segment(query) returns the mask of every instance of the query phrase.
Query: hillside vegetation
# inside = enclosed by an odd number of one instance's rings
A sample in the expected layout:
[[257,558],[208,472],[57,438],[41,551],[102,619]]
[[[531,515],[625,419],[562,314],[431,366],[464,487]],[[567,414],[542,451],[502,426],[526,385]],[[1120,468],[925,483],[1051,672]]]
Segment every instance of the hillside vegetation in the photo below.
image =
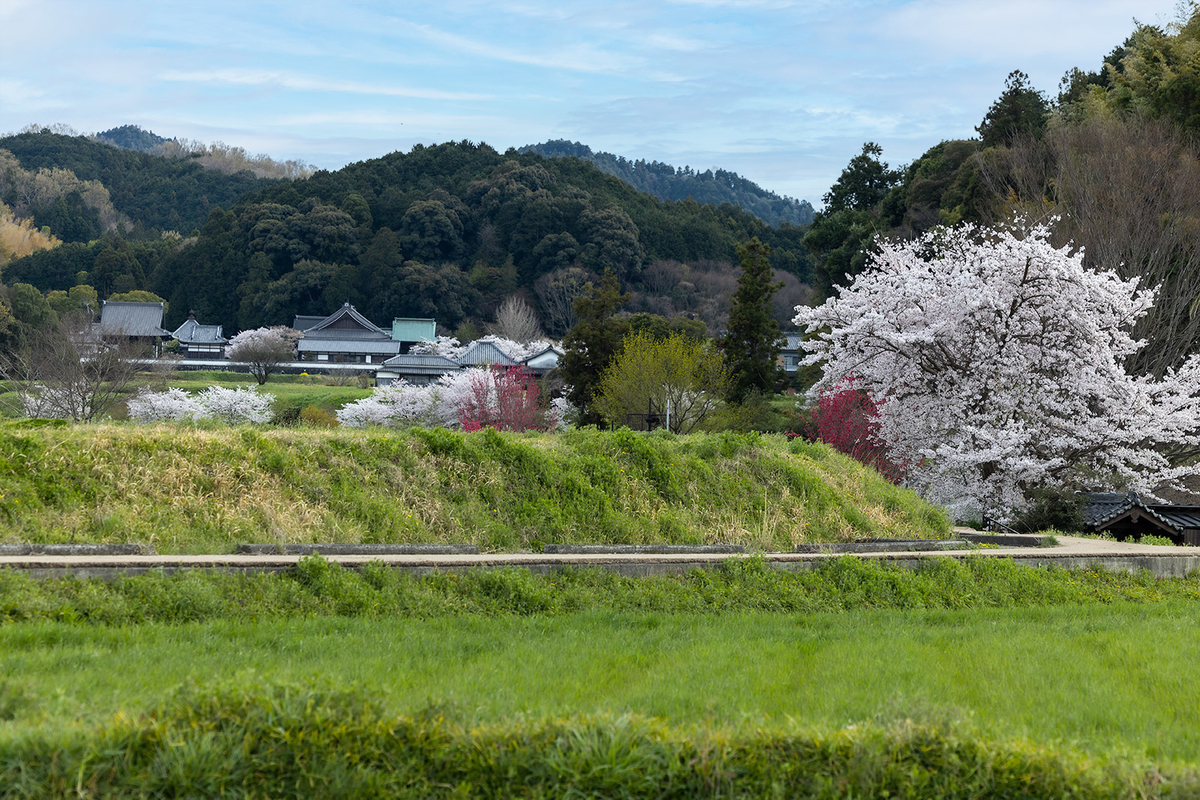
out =
[[473,543],[488,551],[539,549],[546,543],[739,543],[753,550],[790,550],[796,543],[873,536],[937,538],[949,534],[945,514],[826,446],[772,436],[720,434],[679,437],[585,430],[554,434],[455,433],[442,429],[396,432],[339,430],[101,426],[42,426],[13,421],[0,428],[0,542],[143,542],[162,552],[227,552],[240,542],[422,542]]
[[812,223],[814,209],[808,201],[778,195],[733,172],[719,169],[700,172],[688,166],[680,168],[659,161],[632,160],[602,151],[595,151],[582,143],[559,139],[520,148],[522,152],[535,152],[548,157],[571,157],[590,162],[606,173],[619,178],[635,188],[664,200],[685,200],[689,198],[701,203],[715,205],[729,203],[753,214],[769,224],[777,226],[785,223],[802,226]]

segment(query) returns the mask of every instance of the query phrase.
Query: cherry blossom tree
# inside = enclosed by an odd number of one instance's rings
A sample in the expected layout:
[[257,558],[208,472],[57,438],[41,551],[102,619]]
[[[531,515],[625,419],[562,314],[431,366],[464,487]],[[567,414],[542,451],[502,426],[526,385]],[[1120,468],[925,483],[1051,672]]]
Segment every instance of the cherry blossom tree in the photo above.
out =
[[226,358],[248,364],[251,372],[259,385],[265,384],[272,373],[278,369],[281,364],[292,361],[295,356],[296,344],[304,334],[286,326],[273,326],[242,331],[233,338],[226,347]]
[[444,375],[433,384],[415,385],[402,380],[387,386],[377,388],[370,397],[347,404],[337,412],[338,422],[347,427],[387,426],[392,427],[453,427],[460,426],[467,430],[494,427],[506,430],[554,429],[562,426],[573,409],[564,401],[552,402],[548,410],[539,406],[537,385],[524,368],[495,366],[491,369],[471,368]]
[[1126,487],[1149,494],[1195,469],[1175,464],[1200,448],[1200,356],[1161,378],[1128,375],[1123,365],[1143,346],[1129,331],[1152,308],[1156,293],[1110,272],[1084,268],[1082,252],[1051,246],[1049,225],[1032,225],[1023,233],[966,226],[935,230],[908,244],[882,241],[869,269],[818,308],[798,307],[795,322],[809,332],[807,364],[823,364],[824,376],[811,390],[814,397],[851,379],[877,403],[878,433],[893,459],[909,467],[909,481],[928,498],[965,516],[985,513],[1003,517],[1023,508],[1031,491],[1047,485],[1097,489]]

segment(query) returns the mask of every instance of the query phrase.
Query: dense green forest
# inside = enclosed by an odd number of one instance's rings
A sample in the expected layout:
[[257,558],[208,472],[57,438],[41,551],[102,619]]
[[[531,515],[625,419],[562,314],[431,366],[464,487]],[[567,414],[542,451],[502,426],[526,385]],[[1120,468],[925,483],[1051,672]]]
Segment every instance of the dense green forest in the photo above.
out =
[[1194,55],[1200,45],[1200,12],[1190,8],[1178,22],[1165,27],[1141,25],[1091,72],[1073,68],[1064,78],[1056,98],[1036,89],[1021,71],[1011,73],[1002,92],[976,128],[980,138],[940,142],[905,167],[890,169],[879,146],[867,142],[823,199],[825,204],[804,240],[814,260],[814,295],[825,298],[866,268],[877,236],[908,239],[938,225],[971,222],[988,225],[1052,220],[1058,241],[1084,247],[1085,263],[1160,289],[1155,309],[1135,332],[1150,343],[1128,367],[1134,372],[1160,374],[1200,348],[1200,317],[1194,310],[1200,292],[1200,157],[1194,136],[1200,131],[1200,71],[1195,70]]
[[[180,323],[191,309],[202,319],[232,331],[265,324],[289,324],[296,313],[327,313],[347,300],[384,325],[394,316],[433,316],[449,331],[469,322],[478,332],[504,298],[519,292],[537,306],[547,334],[560,335],[573,323],[572,302],[587,282],[611,267],[636,294],[628,310],[694,316],[713,328],[722,327],[735,280],[735,245],[756,235],[773,246],[773,266],[787,277],[789,290],[781,294],[778,316],[786,320],[789,306],[802,301],[809,268],[800,226],[773,227],[734,206],[660,201],[578,159],[547,158],[466,142],[420,147],[292,181],[263,181],[243,172],[229,176],[181,159],[119,149],[93,140],[44,131],[0,139],[18,161],[17,170],[62,170],[106,188],[123,223],[103,234],[94,209],[80,199],[48,228],[64,230],[79,220],[80,233],[61,237],[66,243],[9,262],[2,273],[5,284],[29,284],[42,292],[65,291],[79,284],[93,285],[102,299],[115,292],[149,290],[169,300],[168,327]],[[162,236],[169,219],[202,210],[207,213],[194,237]]]
[[635,188],[664,200],[685,200],[689,198],[701,203],[717,205],[728,203],[748,211],[771,225],[791,224],[803,226],[812,223],[814,210],[809,202],[782,196],[764,189],[735,173],[720,169],[697,172],[687,166],[679,168],[658,161],[632,160],[606,152],[594,152],[586,145],[566,140],[551,140],[521,148],[521,152],[534,152],[549,157],[572,157],[593,163],[606,173],[619,178]]

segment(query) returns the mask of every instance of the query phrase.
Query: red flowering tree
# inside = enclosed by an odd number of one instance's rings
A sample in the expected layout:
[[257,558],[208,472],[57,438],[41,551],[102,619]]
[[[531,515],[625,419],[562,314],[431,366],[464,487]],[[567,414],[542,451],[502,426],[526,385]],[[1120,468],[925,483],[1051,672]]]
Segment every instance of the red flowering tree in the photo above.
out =
[[877,404],[868,391],[854,387],[853,381],[846,381],[819,394],[817,407],[812,412],[816,438],[866,465],[874,468],[893,483],[901,483],[905,474],[904,466],[892,459],[885,444],[879,435],[879,414]]
[[474,431],[486,427],[511,431],[546,430],[556,422],[539,402],[539,387],[531,372],[522,366],[507,366],[493,365],[491,370],[479,370],[471,376],[467,389],[459,401],[459,421],[464,431]]

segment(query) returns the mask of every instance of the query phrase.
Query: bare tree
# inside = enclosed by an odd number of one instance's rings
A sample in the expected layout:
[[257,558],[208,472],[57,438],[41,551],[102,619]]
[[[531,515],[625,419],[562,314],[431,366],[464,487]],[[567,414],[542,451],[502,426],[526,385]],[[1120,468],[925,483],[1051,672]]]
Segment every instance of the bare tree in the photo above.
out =
[[88,314],[66,315],[57,325],[31,333],[28,345],[22,352],[5,358],[0,364],[4,377],[15,384],[17,398],[27,416],[66,419],[78,422],[90,421],[106,413],[125,398],[134,387],[146,348],[124,336],[100,337]]
[[579,321],[574,310],[574,301],[583,294],[585,285],[594,277],[581,267],[574,266],[546,274],[537,280],[534,286],[534,290],[549,332],[555,336],[562,336]]
[[497,336],[524,344],[545,338],[536,313],[522,297],[514,295],[507,298],[498,308],[496,314],[496,322],[487,326],[489,333]]
[[1115,270],[1122,278],[1139,278],[1141,287],[1160,287],[1155,309],[1135,327],[1135,336],[1149,341],[1127,366],[1133,374],[1161,375],[1200,348],[1200,315],[1197,311],[1200,284],[1200,164],[1193,144],[1169,123],[1132,117],[1095,119],[1048,130],[1042,138],[1017,140],[1011,147],[980,155],[980,173],[999,202],[1000,217],[1021,213],[1035,219],[1058,215],[1056,242],[1071,240],[1085,249],[1085,264],[1093,268]]

